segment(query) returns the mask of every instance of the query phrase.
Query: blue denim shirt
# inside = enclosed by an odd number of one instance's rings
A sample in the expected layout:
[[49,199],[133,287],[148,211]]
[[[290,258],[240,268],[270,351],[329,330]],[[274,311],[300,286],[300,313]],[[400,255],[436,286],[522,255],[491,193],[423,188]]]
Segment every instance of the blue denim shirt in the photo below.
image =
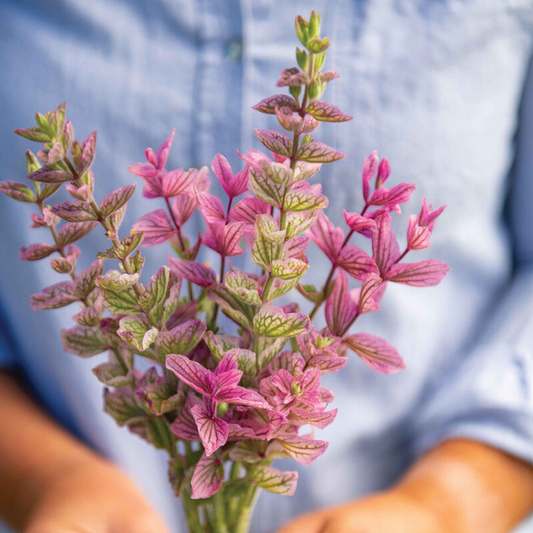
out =
[[[272,93],[281,69],[295,64],[293,20],[296,14],[307,16],[312,7],[323,13],[323,33],[333,39],[326,63],[342,75],[326,89],[325,98],[356,118],[350,123],[322,126],[319,138],[347,154],[347,158],[321,171],[319,178],[330,201],[329,216],[340,225],[343,208],[360,209],[360,171],[365,155],[376,149],[392,163],[392,182],[411,181],[420,185],[405,211],[417,212],[424,194],[434,205],[449,204],[435,231],[433,248],[416,255],[446,260],[453,270],[440,286],[425,290],[402,286],[389,287],[380,312],[363,318],[357,327],[384,337],[400,349],[408,369],[391,377],[376,374],[355,357],[342,372],[324,378],[336,394],[337,420],[319,436],[331,442],[328,452],[309,467],[300,469],[298,494],[291,499],[265,493],[261,498],[253,532],[267,533],[302,511],[352,499],[392,484],[418,455],[448,437],[476,438],[533,463],[533,149],[533,75],[528,75],[533,33],[533,2],[529,0],[329,0],[278,2],[271,0],[90,0],[4,0],[0,5],[0,146],[1,178],[20,180],[25,173],[23,153],[29,143],[11,133],[12,128],[31,125],[34,111],[47,111],[68,99],[68,113],[81,139],[98,128],[99,142],[95,171],[98,195],[137,180],[126,170],[129,163],[142,160],[145,146],[157,146],[175,126],[177,133],[168,168],[208,165],[217,152],[224,153],[235,167],[240,163],[235,151],[258,146],[252,127],[275,128],[275,118],[254,112],[251,106]],[[20,368],[45,407],[65,425],[128,471],[177,532],[181,513],[166,483],[165,457],[102,414],[102,387],[90,371],[104,356],[83,360],[62,352],[58,329],[70,325],[70,308],[36,314],[29,309],[28,296],[60,278],[43,264],[19,263],[17,248],[47,237],[43,230],[28,229],[31,207],[0,198],[1,255],[0,262],[1,364]],[[305,281],[322,284],[328,262],[310,246],[310,259],[315,266]],[[126,224],[160,205],[147,202],[139,196],[130,203]],[[105,243],[100,231],[92,232],[81,260],[84,267]],[[166,260],[164,246],[149,252],[148,273]],[[406,224],[395,221],[401,240]]]

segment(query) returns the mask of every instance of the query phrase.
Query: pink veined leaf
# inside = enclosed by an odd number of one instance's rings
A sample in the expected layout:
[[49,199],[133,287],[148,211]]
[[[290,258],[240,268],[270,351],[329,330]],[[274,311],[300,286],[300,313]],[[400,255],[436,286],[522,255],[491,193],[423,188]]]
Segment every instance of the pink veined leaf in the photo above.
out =
[[369,366],[374,370],[380,373],[385,374],[395,373],[405,368],[405,364],[395,348],[385,340],[377,336],[366,333],[358,333],[344,338],[343,342],[351,349]]
[[380,163],[378,169],[378,175],[376,181],[376,188],[380,188],[386,181],[389,178],[391,170],[389,162],[387,158],[383,158]]
[[171,133],[159,147],[156,153],[155,157],[157,166],[160,169],[164,168],[165,165],[168,158],[169,153],[175,134],[175,129],[173,129]]
[[264,409],[271,409],[271,408],[267,401],[256,391],[239,386],[231,388],[227,388],[220,390],[216,393],[215,400],[222,402],[232,403]]
[[134,193],[136,185],[132,184],[118,189],[113,191],[107,195],[103,198],[100,204],[100,209],[103,216],[107,216],[115,212],[125,205]]
[[196,405],[203,405],[203,402],[190,390],[185,401],[184,407],[180,409],[177,417],[171,425],[171,430],[177,437],[186,439],[187,440],[199,440],[198,428],[195,420],[191,412],[192,408]]
[[56,247],[53,245],[45,243],[35,243],[26,247],[22,247],[19,252],[20,259],[26,261],[34,261],[42,259],[47,257],[56,251]]
[[12,181],[4,181],[0,183],[0,192],[2,192],[8,196],[16,200],[28,203],[34,203],[36,199],[33,191],[29,189],[27,185],[23,183]]
[[241,222],[245,223],[244,231],[247,232],[254,231],[254,227],[257,215],[270,213],[270,206],[264,201],[256,197],[247,197],[239,201],[230,212],[229,217],[230,222]]
[[141,232],[145,235],[141,246],[146,247],[152,246],[166,241],[178,231],[173,226],[166,212],[162,209],[158,209],[158,210],[150,212],[144,215],[132,225],[137,232]]
[[446,275],[450,269],[448,265],[442,261],[434,259],[430,259],[414,263],[398,263],[391,266],[387,272],[385,279],[393,282],[400,283],[417,287],[428,287],[437,285]]
[[211,396],[215,391],[215,383],[211,372],[202,365],[183,356],[178,354],[171,354],[166,356],[166,367],[170,370],[182,381],[201,394]]
[[306,74],[302,72],[296,67],[292,67],[283,70],[276,84],[277,87],[292,86],[297,86],[302,84],[306,82],[308,78]]
[[73,176],[69,172],[62,170],[51,170],[45,167],[43,167],[32,173],[27,175],[30,180],[39,182],[48,183],[60,183],[73,180]]
[[252,108],[263,113],[274,114],[277,107],[288,107],[295,110],[296,106],[295,100],[291,96],[283,94],[277,94],[264,99]]
[[374,273],[378,274],[379,270],[374,261],[368,254],[354,245],[346,245],[341,251],[337,260],[337,265],[339,266],[351,276],[361,281],[365,279],[369,274]]
[[359,302],[359,313],[366,313],[376,311],[380,308],[378,304],[384,293],[386,285],[377,273],[372,273],[364,280],[361,288],[351,292],[352,297],[354,300]]
[[288,243],[285,244],[285,250],[287,254],[287,259],[294,258],[300,258],[305,252],[309,243],[309,237],[303,236],[293,237]]
[[349,212],[346,210],[344,210],[344,217],[346,222],[350,229],[369,238],[371,237],[371,229],[376,228],[376,224],[375,220],[366,217],[354,212]]
[[195,198],[189,194],[185,194],[173,198],[171,206],[172,212],[180,228],[190,218],[198,206],[198,202],[196,198]]
[[389,214],[385,213],[380,216],[376,219],[376,228],[372,230],[372,238],[373,258],[379,269],[382,276],[386,274],[391,266],[399,259],[400,255],[399,245],[391,228],[392,220]]
[[227,442],[229,430],[226,422],[219,418],[213,413],[209,413],[207,409],[202,405],[199,404],[192,407],[191,412],[194,418],[198,428],[198,432],[205,450],[205,454],[208,458],[219,448]]
[[366,159],[363,168],[362,177],[363,191],[363,195],[365,202],[368,202],[370,195],[370,180],[374,177],[378,164],[379,159],[378,158],[377,151],[373,151]]
[[277,437],[284,450],[288,454],[294,459],[306,466],[310,464],[327,450],[328,444],[326,441],[308,439],[304,437],[296,435],[285,435]]
[[253,167],[262,170],[264,164],[269,164],[272,162],[272,158],[265,154],[259,150],[253,149],[248,149],[245,155],[237,151],[238,155],[247,163]]
[[327,70],[329,71],[324,71],[318,74],[318,79],[323,83],[328,83],[334,80],[335,79],[339,78],[339,74],[336,71],[332,70]]
[[393,207],[399,204],[407,202],[416,188],[415,184],[406,183],[402,183],[390,189],[383,188],[379,188],[375,190],[369,202],[370,205],[381,206],[386,206]]
[[220,222],[215,224],[210,225],[202,238],[202,242],[207,246],[211,248],[220,254],[227,257],[231,256],[240,255],[246,251],[240,248],[239,243],[244,233],[244,223],[239,223],[225,224]]
[[214,456],[208,457],[205,452],[197,464],[194,471],[191,481],[191,499],[203,499],[208,498],[219,491],[224,481],[224,469],[221,460]]
[[132,163],[127,169],[133,174],[143,178],[154,177],[159,174],[159,170],[149,163]]
[[317,220],[313,226],[307,232],[311,238],[334,264],[337,260],[344,240],[344,234],[342,229],[334,226],[323,212],[319,212]]
[[312,100],[306,108],[306,112],[311,114],[316,119],[320,121],[331,122],[342,122],[351,120],[353,117],[344,113],[337,107],[332,104],[319,100]]
[[256,485],[270,492],[290,496],[295,494],[298,478],[298,472],[282,472],[272,467],[260,465],[257,466],[251,471],[250,476],[251,481]]
[[430,244],[431,232],[428,226],[419,226],[419,215],[410,215],[409,219],[407,235],[409,249],[414,250],[418,250],[427,248],[432,245]]
[[428,205],[426,197],[424,197],[420,214],[420,218],[419,223],[424,226],[428,226],[432,232],[434,224],[437,217],[443,212],[446,207],[446,204],[435,210],[432,205]]
[[326,320],[330,333],[335,336],[342,336],[346,331],[358,313],[358,306],[352,299],[348,287],[348,279],[346,275],[343,271],[339,271],[335,280],[332,291],[326,302],[325,310]]
[[186,279],[202,287],[207,287],[215,283],[216,283],[217,276],[214,270],[200,263],[183,259],[173,258],[169,256],[168,259],[171,270],[178,276]]
[[79,201],[65,201],[50,207],[51,212],[62,219],[71,222],[81,222],[85,221],[96,220],[97,218],[89,204],[87,202]]
[[289,136],[281,132],[274,130],[261,130],[256,128],[254,130],[257,137],[263,145],[265,145],[268,149],[277,154],[288,157],[291,155],[292,149],[292,141]]
[[79,299],[75,291],[74,283],[71,281],[63,281],[45,288],[39,293],[32,295],[30,299],[30,304],[33,310],[37,311],[49,309],[53,309],[63,307]]
[[99,224],[96,222],[87,221],[89,222],[72,223],[68,222],[62,225],[58,233],[58,247],[64,247],[77,241],[84,237],[94,229]]
[[225,191],[230,198],[233,198],[242,194],[247,190],[248,176],[248,169],[246,168],[234,175],[231,166],[225,157],[221,154],[217,154],[212,161],[212,169]]
[[326,163],[336,161],[345,157],[345,154],[321,142],[309,142],[304,144],[298,149],[297,158],[312,163]]
[[174,197],[186,194],[190,189],[192,185],[194,176],[194,171],[197,169],[190,169],[186,171],[182,168],[177,168],[179,169],[172,170],[166,173],[162,177],[162,192],[164,197],[167,198]]
[[334,409],[329,411],[322,411],[310,410],[298,408],[293,408],[290,415],[294,415],[303,420],[310,425],[319,429],[323,429],[329,425],[333,422],[337,414],[338,409]]
[[215,195],[208,193],[200,193],[198,196],[198,200],[200,204],[200,209],[203,217],[207,224],[214,224],[220,222],[225,223],[226,217],[225,210],[221,200]]
[[89,135],[89,137],[84,140],[82,144],[82,153],[78,164],[76,168],[76,171],[79,177],[81,177],[88,171],[91,166],[95,156],[96,146],[96,142],[97,132],[95,131]]

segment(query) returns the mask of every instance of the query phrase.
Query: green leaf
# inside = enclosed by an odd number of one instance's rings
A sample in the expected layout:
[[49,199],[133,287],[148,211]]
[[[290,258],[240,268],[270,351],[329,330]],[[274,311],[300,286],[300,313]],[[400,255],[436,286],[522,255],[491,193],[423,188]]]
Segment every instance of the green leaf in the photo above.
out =
[[173,314],[180,305],[180,301],[179,297],[181,286],[181,281],[171,287],[168,297],[165,301],[163,307],[163,311],[161,319],[161,323],[164,325],[167,321]]
[[258,337],[258,354],[257,358],[258,364],[260,369],[264,368],[283,348],[288,340],[283,337]]
[[309,211],[323,209],[328,206],[328,198],[320,193],[315,193],[308,190],[291,190],[286,194],[283,207],[287,211]]
[[23,183],[12,181],[4,181],[0,183],[0,192],[1,192],[14,199],[23,202],[30,203],[34,203],[36,200],[34,193]]
[[164,265],[150,280],[147,285],[145,292],[139,297],[139,303],[145,312],[149,314],[149,318],[155,323],[157,324],[161,318],[163,313],[163,306],[169,285],[170,275],[170,269]]
[[300,313],[285,313],[281,308],[273,306],[267,306],[260,310],[254,318],[253,323],[254,332],[256,335],[270,337],[291,337],[308,332],[310,328],[310,321],[308,316]]
[[283,201],[288,185],[285,183],[278,183],[257,168],[251,167],[248,184],[249,189],[257,196],[269,204],[279,209],[282,207]]
[[272,276],[283,279],[283,280],[300,279],[303,274],[309,269],[309,265],[303,261],[293,258],[286,260],[276,260],[272,262]]
[[118,292],[106,290],[101,290],[102,295],[105,307],[113,313],[117,315],[138,315],[142,314],[142,310],[138,304],[138,299],[134,289],[130,287],[131,288],[124,289]]
[[256,219],[255,229],[256,227],[254,242],[252,248],[251,257],[254,262],[266,270],[270,272],[270,265],[274,259],[279,259],[283,254],[283,245],[286,235],[286,231],[280,231],[274,218],[269,215],[259,215]]
[[259,465],[252,469],[249,475],[249,477],[252,483],[270,492],[285,495],[293,495],[295,492],[298,479],[298,472],[282,472],[272,467],[264,466]]
[[234,295],[231,291],[221,284],[213,284],[206,289],[207,295],[210,300],[220,305],[226,314],[240,325],[246,328],[250,328],[252,324],[254,316],[258,306],[251,304],[246,304]]
[[142,352],[146,351],[154,342],[159,330],[153,327],[151,329],[148,322],[144,317],[132,316],[126,316],[120,320],[117,333],[122,339]]
[[242,271],[233,271],[227,273],[225,277],[225,286],[236,296],[245,303],[254,304],[261,304],[262,302],[259,293],[259,286],[257,282]]
[[61,330],[61,336],[64,350],[69,353],[85,358],[98,354],[108,349],[109,345],[101,331],[98,327],[89,327],[77,325],[72,328]]
[[293,211],[287,214],[286,221],[286,238],[289,240],[303,233],[313,225],[317,219],[318,211],[302,212]]
[[114,419],[119,426],[123,426],[146,418],[147,414],[139,405],[133,391],[126,389],[120,389],[112,392],[108,389],[105,389],[104,394],[104,411],[114,418]]
[[172,354],[186,355],[203,339],[207,328],[205,322],[200,319],[192,319],[168,331],[161,332],[158,337],[156,347],[157,353],[160,359],[164,361],[167,355]]
[[93,374],[103,383],[108,386],[115,387],[125,387],[130,386],[133,382],[133,376],[131,373],[125,374],[123,368],[116,364],[112,363],[104,363],[97,366],[92,369]]
[[116,270],[109,270],[105,275],[101,276],[96,279],[96,284],[100,289],[117,292],[133,287],[138,280],[139,276],[138,274],[123,274]]
[[223,358],[227,351],[234,349],[239,347],[240,338],[228,335],[216,335],[211,331],[207,331],[204,340],[214,358],[219,361]]
[[319,303],[323,301],[323,291],[318,291],[314,285],[307,284],[305,285],[301,285],[297,287],[298,292],[308,300],[314,303]]
[[279,298],[283,296],[289,292],[298,284],[300,277],[288,280],[284,280],[277,278],[274,281],[269,291],[268,296],[269,300],[273,300]]

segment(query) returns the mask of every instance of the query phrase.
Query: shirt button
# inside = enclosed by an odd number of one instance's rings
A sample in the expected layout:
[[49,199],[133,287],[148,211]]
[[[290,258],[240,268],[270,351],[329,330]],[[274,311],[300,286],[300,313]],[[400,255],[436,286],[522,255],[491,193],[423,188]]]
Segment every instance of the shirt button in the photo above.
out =
[[239,61],[242,57],[243,49],[243,43],[241,37],[234,37],[227,40],[225,44],[224,51],[224,55],[226,60],[231,62],[235,62]]

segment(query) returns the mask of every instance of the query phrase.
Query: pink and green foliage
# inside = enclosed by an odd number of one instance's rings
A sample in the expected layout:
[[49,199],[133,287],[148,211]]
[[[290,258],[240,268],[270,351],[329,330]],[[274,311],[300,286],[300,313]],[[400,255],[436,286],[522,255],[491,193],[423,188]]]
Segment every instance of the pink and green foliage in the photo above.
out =
[[[434,210],[424,199],[420,214],[410,216],[406,247],[402,252],[391,226],[416,187],[408,182],[384,187],[392,172],[388,161],[372,152],[363,164],[361,211],[344,213],[347,229],[334,226],[324,212],[328,202],[315,178],[322,165],[346,156],[312,137],[322,122],[344,122],[353,118],[320,98],[337,73],[322,70],[329,41],[320,37],[320,16],[313,13],[309,22],[297,16],[295,29],[305,49],[297,49],[297,66],[283,71],[277,85],[288,88],[289,94],[276,94],[258,103],[254,109],[274,116],[282,130],[254,130],[267,153],[252,149],[241,155],[244,167],[235,171],[221,153],[214,157],[210,167],[226,193],[223,199],[210,193],[209,169],[166,169],[174,132],[155,151],[146,149],[146,162],[132,164],[128,169],[144,181],[143,196],[163,204],[140,218],[127,236],[119,238],[119,230],[135,185],[119,188],[97,202],[91,166],[96,152],[96,131],[81,143],[75,140],[72,124],[65,117],[65,103],[50,113],[36,115],[37,126],[15,132],[44,146],[36,155],[26,152],[29,183],[2,182],[0,190],[15,200],[37,205],[32,227],[49,229],[52,242],[31,244],[20,251],[21,259],[35,261],[50,257],[53,270],[70,277],[31,297],[33,310],[54,309],[77,303],[76,325],[61,332],[65,351],[87,358],[107,351],[109,360],[94,367],[94,375],[105,384],[104,409],[120,424],[170,454],[169,477],[175,494],[183,497],[191,531],[201,531],[213,508],[217,524],[206,531],[247,531],[246,513],[258,488],[289,495],[295,492],[297,473],[281,472],[270,466],[274,459],[292,457],[306,466],[326,451],[327,443],[299,431],[306,426],[321,429],[332,423],[338,410],[329,408],[334,394],[320,384],[322,375],[341,370],[349,361],[349,350],[376,372],[393,373],[405,367],[402,358],[389,342],[369,333],[350,332],[362,314],[377,311],[388,282],[425,287],[438,284],[449,270],[444,262],[432,259],[404,264],[403,259],[412,250],[427,248],[436,220],[445,207]],[[78,271],[79,250],[75,244],[99,225],[103,227],[110,244],[86,270]],[[305,251],[311,240],[331,261],[330,273],[320,290],[303,282],[310,265]],[[169,265],[161,267],[146,283],[141,281],[144,261],[139,248],[163,244],[170,246]],[[231,258],[246,252],[257,266],[252,273],[232,268]],[[205,231],[197,237],[184,226],[197,209],[205,222]],[[218,272],[200,261],[205,246],[221,256]],[[305,311],[286,299],[296,289],[311,303]],[[72,199],[49,206],[49,198],[63,186]],[[363,240],[370,239],[371,255],[350,242],[355,233]],[[326,327],[319,329],[311,323],[324,303]],[[137,357],[149,358],[154,365],[144,373],[135,368]],[[235,336],[223,331],[233,321]],[[226,502],[222,519],[220,501]]]

